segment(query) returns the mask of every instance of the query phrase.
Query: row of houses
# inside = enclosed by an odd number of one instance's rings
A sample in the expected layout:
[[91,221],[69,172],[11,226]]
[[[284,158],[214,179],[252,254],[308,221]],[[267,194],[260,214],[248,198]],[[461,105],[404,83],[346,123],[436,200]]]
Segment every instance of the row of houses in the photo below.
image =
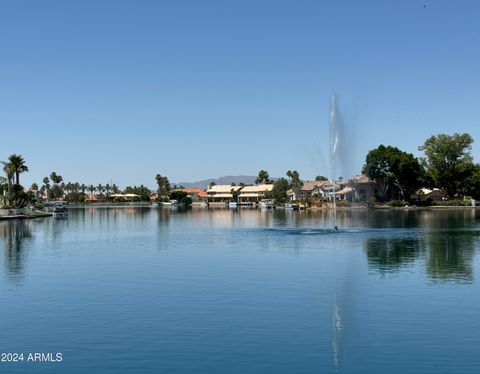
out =
[[242,205],[255,205],[259,203],[259,201],[265,198],[265,194],[273,189],[273,184],[259,184],[261,185],[247,186],[217,185],[212,186],[206,190],[195,188],[184,189],[192,198],[193,202],[205,201],[212,205],[216,204],[221,205],[226,204],[231,201],[235,201]]
[[[381,192],[381,185],[364,175],[357,175],[345,181],[338,181],[335,185],[335,195],[337,200],[345,200],[351,202],[357,202],[364,203],[368,202],[370,198],[374,198],[379,199]],[[333,192],[334,188],[333,184],[327,181],[306,181],[301,188],[295,191],[289,191],[290,200],[309,200],[318,197],[330,201],[333,199]],[[440,201],[445,199],[445,193],[437,188],[432,189],[422,188],[410,197],[413,198],[430,199],[433,201]]]
[[332,200],[335,194],[337,200],[344,200],[352,202],[356,201],[361,202],[367,202],[369,198],[379,195],[380,185],[364,175],[357,175],[345,181],[336,181],[335,186],[329,181],[306,181],[300,189],[289,191],[290,200],[310,200],[316,198],[320,198],[326,200]]
[[[335,191],[336,199],[343,200],[365,202],[371,197],[379,194],[380,186],[375,182],[363,175],[358,175],[346,181],[340,181],[335,183],[335,187],[330,181],[308,181],[304,182],[303,186],[297,189],[288,191],[289,198],[293,201],[309,200],[317,198],[325,200],[332,200]],[[255,205],[265,198],[265,195],[273,189],[273,184],[259,184],[261,185],[247,186],[217,185],[212,186],[206,190],[196,188],[184,189],[192,198],[193,202],[199,202],[204,201],[214,205],[216,204],[221,205],[226,204],[231,201],[235,201],[242,205]]]
[[[357,175],[347,180],[336,181],[335,186],[329,181],[305,181],[301,187],[297,189],[292,189],[286,193],[291,201],[306,201],[314,199],[319,199],[328,201],[332,201],[334,194],[337,200],[366,203],[370,198],[379,196],[381,191],[381,185],[364,175]],[[249,186],[223,185],[215,185],[205,190],[198,188],[191,188],[183,189],[192,199],[193,202],[205,202],[211,205],[224,205],[234,201],[241,205],[257,205],[261,200],[266,198],[266,194],[273,190],[273,184],[261,184]],[[94,203],[101,202],[120,202],[125,201],[130,202],[140,201],[140,196],[136,194],[130,193],[123,194],[117,193],[106,196],[87,195],[86,202]],[[429,198],[435,201],[442,200],[444,196],[443,192],[437,189],[430,190],[424,188],[417,191],[417,197]],[[149,200],[153,202],[157,200],[157,194],[152,194]]]

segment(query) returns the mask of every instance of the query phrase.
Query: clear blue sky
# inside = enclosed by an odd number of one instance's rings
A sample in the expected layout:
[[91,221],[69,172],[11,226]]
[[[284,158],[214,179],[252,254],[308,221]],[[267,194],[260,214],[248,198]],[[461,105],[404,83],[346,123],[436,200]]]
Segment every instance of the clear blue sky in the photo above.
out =
[[37,182],[54,170],[67,180],[88,183],[146,184],[153,187],[155,173],[167,175],[172,181],[188,181],[233,174],[256,174],[261,167],[274,176],[282,176],[287,169],[297,169],[304,179],[327,173],[329,95],[333,90],[338,94],[343,117],[348,128],[351,160],[343,173],[358,174],[367,151],[383,142],[417,154],[417,148],[430,134],[468,132],[477,140],[472,151],[476,160],[480,161],[480,1],[179,1],[115,1],[23,1],[1,2],[0,10],[0,160],[12,153],[22,153],[30,168],[22,184]]

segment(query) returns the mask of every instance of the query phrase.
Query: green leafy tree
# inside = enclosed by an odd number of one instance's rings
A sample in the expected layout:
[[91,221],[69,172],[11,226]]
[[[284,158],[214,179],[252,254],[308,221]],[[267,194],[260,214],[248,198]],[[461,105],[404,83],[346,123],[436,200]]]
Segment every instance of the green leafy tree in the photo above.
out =
[[424,144],[418,149],[425,152],[425,156],[424,160],[429,175],[437,186],[445,191],[449,197],[453,197],[461,192],[463,183],[470,175],[473,159],[471,155],[471,151],[473,139],[469,134],[465,133],[461,134],[456,133],[452,135],[441,134],[432,136],[426,140]]
[[290,188],[290,185],[287,179],[283,178],[279,178],[274,182],[273,189],[265,194],[265,197],[269,199],[274,199],[276,203],[285,203],[288,201],[288,197],[287,192]]
[[381,145],[375,149],[368,152],[362,171],[367,176],[381,185],[380,199],[384,200],[388,198],[396,198],[409,199],[411,194],[423,185],[425,171],[424,170],[418,159],[411,154],[400,150],[396,147]]
[[320,175],[315,177],[315,181],[328,181],[328,178],[324,176]]
[[183,204],[186,206],[188,206],[192,204],[192,200],[188,193],[182,190],[178,189],[177,190],[173,190],[169,192],[169,199],[174,200],[176,200],[178,203]]
[[269,184],[270,182],[270,177],[268,172],[264,170],[260,170],[257,177],[255,181],[255,184]]
[[13,197],[11,201],[10,200],[10,205],[18,209],[22,208],[34,202],[35,200],[35,196],[33,192],[29,191],[30,192],[25,192],[23,186],[22,186],[18,184],[14,184],[13,189]]
[[462,174],[465,176],[461,185],[460,186],[460,193],[465,196],[470,196],[476,200],[480,200],[480,164],[467,164],[463,166],[467,169],[462,171]]

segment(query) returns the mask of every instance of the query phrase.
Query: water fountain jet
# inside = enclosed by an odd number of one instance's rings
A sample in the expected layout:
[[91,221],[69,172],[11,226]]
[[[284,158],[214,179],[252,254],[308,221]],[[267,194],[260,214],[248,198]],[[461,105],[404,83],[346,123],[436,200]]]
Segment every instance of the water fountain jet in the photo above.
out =
[[336,219],[336,171],[337,153],[339,142],[338,119],[336,97],[335,93],[331,93],[330,110],[330,170],[333,189],[333,208],[334,230],[338,230]]

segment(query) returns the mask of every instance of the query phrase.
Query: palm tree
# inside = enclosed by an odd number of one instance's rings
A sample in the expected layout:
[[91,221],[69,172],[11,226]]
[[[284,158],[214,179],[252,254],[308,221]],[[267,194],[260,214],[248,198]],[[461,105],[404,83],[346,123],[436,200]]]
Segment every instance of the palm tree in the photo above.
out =
[[269,174],[268,172],[264,170],[260,170],[257,177],[255,181],[256,184],[265,184],[269,183]]
[[24,172],[28,172],[28,167],[26,166],[25,161],[21,155],[13,154],[9,157],[8,162],[11,166],[15,176],[15,184],[19,185],[20,184],[19,175]]
[[96,188],[100,195],[101,196],[104,189],[103,185],[101,184],[99,184]]
[[87,189],[87,186],[85,184],[81,184],[79,188],[83,194],[84,194]]
[[289,180],[290,188],[294,190],[296,190],[300,189],[303,185],[303,181],[300,179],[298,171],[294,170],[293,171],[289,170],[288,170],[286,174],[288,176]]
[[13,185],[15,173],[15,171],[11,163],[3,162],[1,163],[5,166],[4,167],[3,169],[7,177],[7,188],[8,198],[10,202],[13,198]]
[[90,190],[90,196],[91,194],[90,198],[93,199],[93,195],[95,190],[95,187],[93,185],[89,185],[88,188],[89,192]]
[[293,175],[292,171],[290,170],[288,170],[286,174],[289,179],[292,179]]
[[50,178],[54,184],[58,184],[62,182],[63,180],[62,176],[55,174],[57,173],[53,171],[50,176]]
[[1,207],[5,204],[6,198],[7,189],[5,187],[6,183],[7,185],[7,180],[5,177],[1,176],[0,177],[0,185],[2,185],[3,192],[1,196],[0,194],[0,207]]
[[47,198],[48,200],[48,196],[50,188],[50,179],[48,177],[44,177],[42,181],[44,186],[44,191],[45,195]]
[[167,177],[159,174],[157,174],[155,178],[157,183],[158,187],[157,193],[159,198],[168,194],[168,193],[171,189],[170,183]]
[[110,184],[106,184],[105,189],[107,197],[109,196],[109,191],[110,193],[111,188]]
[[71,194],[73,191],[73,184],[70,182],[69,182],[63,186],[65,190],[67,195]]

